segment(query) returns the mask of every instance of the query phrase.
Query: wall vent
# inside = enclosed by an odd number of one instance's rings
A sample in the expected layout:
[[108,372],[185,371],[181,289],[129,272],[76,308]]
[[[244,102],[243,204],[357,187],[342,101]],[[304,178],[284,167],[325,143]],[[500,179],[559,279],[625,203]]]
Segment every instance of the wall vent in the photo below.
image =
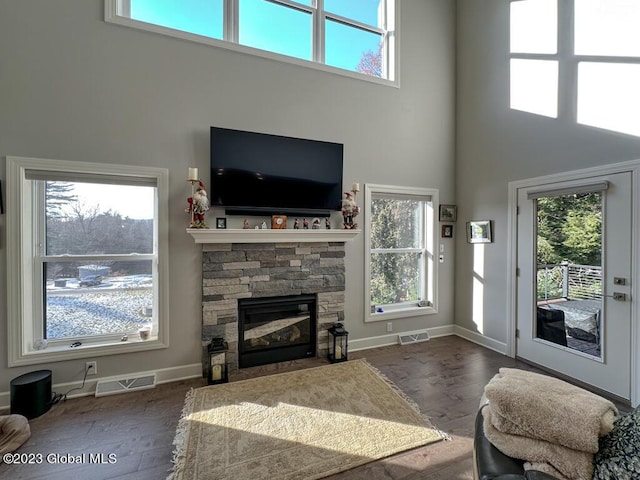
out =
[[139,376],[132,378],[121,379],[115,378],[104,379],[97,382],[95,394],[96,397],[105,396],[128,392],[155,388],[156,382],[156,373],[151,373],[149,374],[142,374]]
[[398,335],[399,343],[403,345],[414,343],[424,342],[430,340],[429,334],[427,330],[420,330],[418,331],[409,332],[403,333]]

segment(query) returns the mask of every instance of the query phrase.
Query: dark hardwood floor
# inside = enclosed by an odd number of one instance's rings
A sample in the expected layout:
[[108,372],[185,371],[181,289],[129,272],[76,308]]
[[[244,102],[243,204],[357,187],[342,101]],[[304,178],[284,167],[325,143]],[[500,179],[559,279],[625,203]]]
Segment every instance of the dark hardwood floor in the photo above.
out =
[[[46,479],[50,480],[87,479],[156,480],[166,478],[171,467],[172,443],[186,392],[191,388],[206,385],[202,378],[156,386],[156,389],[98,398],[90,397],[71,399],[53,406],[49,412],[31,421],[32,438],[17,452],[27,454],[42,454],[43,463],[27,465],[0,465],[0,479]],[[454,336],[431,339],[427,342],[403,346],[398,345],[351,353],[349,358],[365,358],[412,398],[435,425],[451,435],[452,441],[441,442],[407,452],[329,477],[335,480],[372,480],[393,479],[466,480],[472,478],[472,439],[474,418],[484,386],[501,367],[513,367],[534,370],[532,367]],[[109,462],[108,454],[115,454],[116,463],[89,464],[89,454],[104,454],[104,461]],[[324,360],[312,360],[277,368],[281,371],[308,367],[310,363],[321,364]],[[47,463],[47,456],[54,460],[75,460],[84,452],[84,463]],[[264,369],[243,371],[244,376],[265,374]]]

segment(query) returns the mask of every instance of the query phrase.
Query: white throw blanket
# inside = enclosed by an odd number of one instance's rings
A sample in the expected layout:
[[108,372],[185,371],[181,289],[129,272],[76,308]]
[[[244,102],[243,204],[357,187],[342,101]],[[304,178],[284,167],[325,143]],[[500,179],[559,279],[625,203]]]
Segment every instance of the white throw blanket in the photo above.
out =
[[533,463],[528,468],[559,472],[564,478],[586,480],[591,479],[593,454],[598,451],[598,438],[611,432],[618,411],[612,402],[566,382],[547,376],[516,369],[504,368],[485,386],[485,393],[490,405],[483,409],[485,433],[490,442],[507,455]]
[[591,480],[593,473],[593,454],[571,449],[561,445],[540,440],[501,432],[492,425],[492,417],[490,407],[488,406],[483,409],[484,420],[483,424],[485,435],[494,446],[507,455],[527,461],[526,469],[540,470],[562,480],[578,479],[583,480]]

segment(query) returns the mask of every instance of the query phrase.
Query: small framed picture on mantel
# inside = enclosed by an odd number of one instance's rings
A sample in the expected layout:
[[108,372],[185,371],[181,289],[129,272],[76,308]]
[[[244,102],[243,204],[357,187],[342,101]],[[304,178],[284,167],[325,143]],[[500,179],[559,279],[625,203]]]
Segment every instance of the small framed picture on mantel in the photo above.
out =
[[274,215],[272,216],[271,227],[273,229],[286,229],[287,227],[287,216],[285,215]]

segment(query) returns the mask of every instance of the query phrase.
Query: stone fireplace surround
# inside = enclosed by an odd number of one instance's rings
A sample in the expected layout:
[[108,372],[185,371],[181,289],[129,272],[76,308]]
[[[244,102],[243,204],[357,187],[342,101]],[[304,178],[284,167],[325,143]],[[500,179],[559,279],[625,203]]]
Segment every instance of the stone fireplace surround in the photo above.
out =
[[207,243],[200,241],[203,245],[202,262],[202,325],[203,373],[208,368],[207,345],[213,337],[222,337],[228,342],[229,350],[227,357],[230,375],[238,371],[238,298],[257,298],[309,294],[315,294],[317,305],[317,340],[316,351],[318,357],[325,357],[328,352],[328,329],[333,323],[344,320],[345,270],[344,262],[345,252],[345,242],[324,241],[245,243]]

